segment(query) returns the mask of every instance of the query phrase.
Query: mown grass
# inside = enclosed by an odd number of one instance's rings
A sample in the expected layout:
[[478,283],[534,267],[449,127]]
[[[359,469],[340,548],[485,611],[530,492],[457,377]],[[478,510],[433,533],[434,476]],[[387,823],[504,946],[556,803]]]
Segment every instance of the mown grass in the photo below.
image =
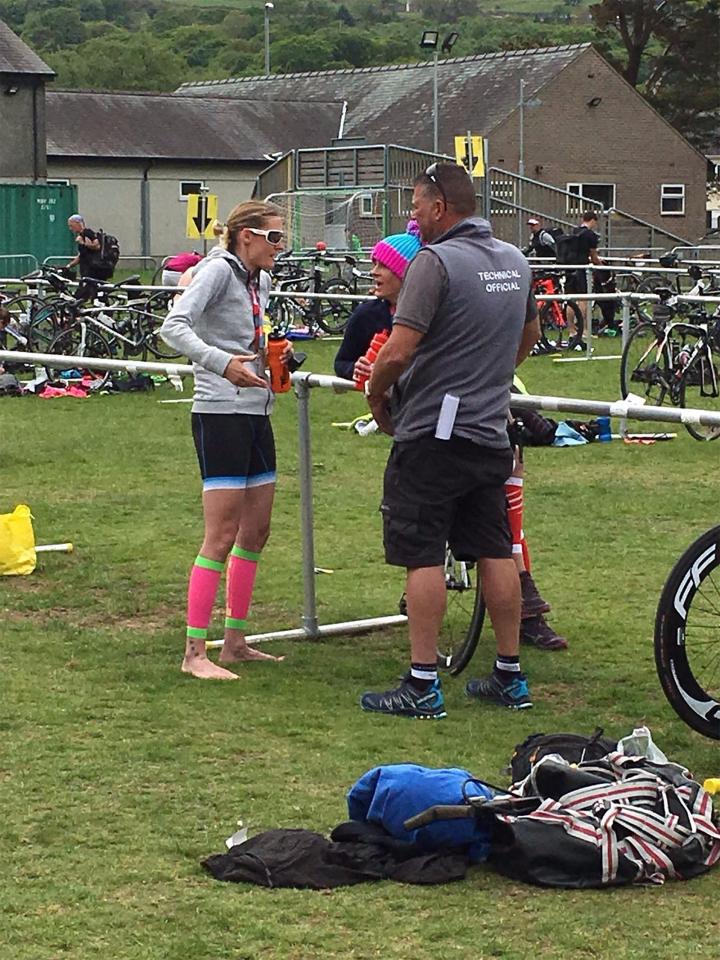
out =
[[[463,679],[445,681],[449,715],[442,723],[420,724],[362,714],[356,703],[362,689],[384,688],[405,667],[408,652],[404,629],[364,637],[267,645],[288,655],[283,665],[249,665],[237,684],[203,684],[180,674],[186,574],[201,538],[198,483],[185,405],[159,405],[177,394],[165,386],[153,394],[45,402],[28,399],[2,399],[2,510],[30,503],[38,542],[75,541],[75,553],[43,556],[33,576],[0,581],[2,696],[0,700],[0,797],[3,811],[0,957],[4,960],[162,960],[388,958],[455,956],[523,958],[713,956],[717,933],[716,876],[659,888],[579,893],[540,890],[512,883],[481,866],[463,884],[429,889],[385,883],[322,893],[268,890],[216,883],[198,866],[202,857],[221,850],[239,817],[255,832],[277,826],[302,826],[326,832],[345,817],[345,791],[370,765],[401,761],[463,766],[497,783],[514,745],[535,730],[591,731],[597,723],[617,737],[646,722],[664,750],[703,777],[719,774],[716,743],[701,739],[677,720],[661,695],[652,659],[652,622],[659,592],[674,559],[698,533],[717,521],[717,446],[686,437],[650,447],[598,444],[574,450],[534,449],[527,453],[526,523],[538,584],[554,605],[553,622],[571,641],[565,654],[522,649],[537,706],[521,716],[464,702]],[[317,564],[335,571],[317,579],[322,622],[396,611],[402,573],[383,565],[377,504],[388,439],[362,438],[330,426],[360,413],[361,397],[316,390],[312,399]],[[298,626],[302,608],[295,399],[280,397],[274,418],[281,467],[273,533],[261,565],[252,620],[257,631]],[[537,357],[522,370],[532,392],[615,398],[618,361],[562,365]],[[329,372],[334,343],[310,344],[307,368]],[[492,640],[487,636],[471,670],[484,670],[490,663]]]

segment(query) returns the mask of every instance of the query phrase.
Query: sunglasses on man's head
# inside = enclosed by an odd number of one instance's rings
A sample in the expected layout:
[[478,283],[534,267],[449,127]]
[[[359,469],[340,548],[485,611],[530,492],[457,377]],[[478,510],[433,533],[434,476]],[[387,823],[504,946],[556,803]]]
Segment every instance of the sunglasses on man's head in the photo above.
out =
[[433,163],[425,170],[425,174],[437,188],[441,195],[442,199],[446,206],[448,205],[447,196],[438,176],[437,163]]
[[272,245],[277,245],[283,242],[285,238],[285,235],[283,231],[275,229],[267,230],[256,228],[248,228],[250,232],[256,235],[263,236],[268,243]]

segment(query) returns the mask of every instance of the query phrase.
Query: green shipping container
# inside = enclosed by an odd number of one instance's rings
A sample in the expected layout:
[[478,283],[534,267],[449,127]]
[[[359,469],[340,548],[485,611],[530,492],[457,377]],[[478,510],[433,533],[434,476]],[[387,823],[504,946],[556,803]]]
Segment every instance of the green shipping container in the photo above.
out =
[[76,250],[72,235],[67,226],[67,218],[77,211],[77,187],[64,185],[0,183],[0,277],[18,277],[35,269],[47,257],[73,257]]

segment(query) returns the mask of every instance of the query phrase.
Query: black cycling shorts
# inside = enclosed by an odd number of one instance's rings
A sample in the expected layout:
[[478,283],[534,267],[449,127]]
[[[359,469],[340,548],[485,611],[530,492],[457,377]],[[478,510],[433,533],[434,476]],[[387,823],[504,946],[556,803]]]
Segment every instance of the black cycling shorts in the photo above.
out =
[[511,448],[495,449],[480,446],[466,439],[454,437],[448,440],[425,437],[418,440],[394,444],[386,467],[381,511],[383,515],[385,556],[388,564],[414,568],[443,565],[447,541],[457,559],[508,558],[512,557],[512,542],[508,520],[504,485],[513,470],[513,454]]
[[192,432],[203,482],[203,490],[224,489],[244,489],[276,482],[276,457],[273,433],[269,417],[262,415],[192,413]]
[[565,290],[566,293],[582,294],[588,292],[587,287],[587,275],[585,270],[581,269],[573,271],[568,271],[566,275]]

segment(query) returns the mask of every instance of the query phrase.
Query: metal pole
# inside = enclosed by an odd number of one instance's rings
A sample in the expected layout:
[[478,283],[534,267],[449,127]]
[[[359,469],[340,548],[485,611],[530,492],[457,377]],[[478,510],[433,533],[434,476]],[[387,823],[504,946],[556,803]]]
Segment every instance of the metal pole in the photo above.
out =
[[273,8],[266,3],[264,10],[264,63],[265,75],[270,75],[270,10]]
[[433,83],[433,149],[435,154],[438,154],[438,65],[438,54],[436,49],[433,53],[434,60]]
[[313,513],[311,439],[309,409],[310,386],[305,379],[295,381],[294,386],[298,404],[299,477],[300,481],[302,557],[304,595],[302,627],[308,637],[316,638],[320,635],[316,608]]
[[520,176],[524,176],[525,172],[524,163],[524,89],[525,83],[524,79],[520,79],[519,110],[519,157],[518,172]]

